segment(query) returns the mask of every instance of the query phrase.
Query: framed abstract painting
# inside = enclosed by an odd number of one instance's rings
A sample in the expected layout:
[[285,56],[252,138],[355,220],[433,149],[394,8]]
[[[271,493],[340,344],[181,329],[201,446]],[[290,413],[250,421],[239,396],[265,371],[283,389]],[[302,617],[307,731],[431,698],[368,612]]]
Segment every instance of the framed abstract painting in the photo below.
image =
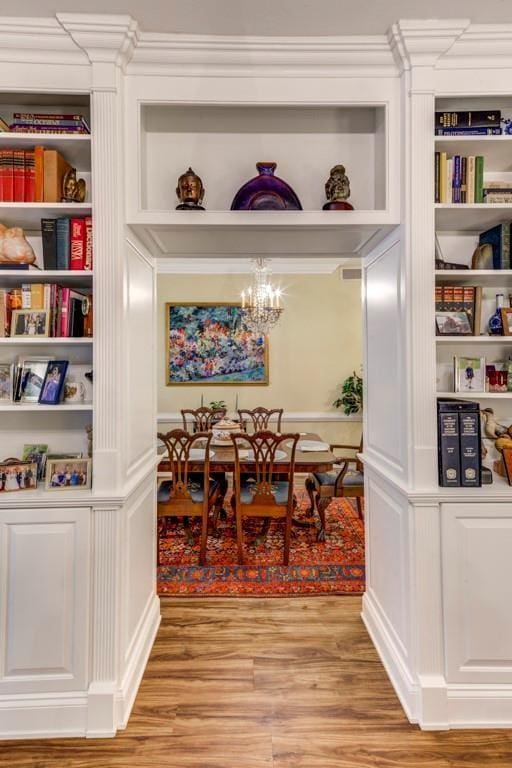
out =
[[268,360],[268,339],[245,329],[242,322],[241,305],[229,303],[166,303],[166,385],[267,385],[269,381]]

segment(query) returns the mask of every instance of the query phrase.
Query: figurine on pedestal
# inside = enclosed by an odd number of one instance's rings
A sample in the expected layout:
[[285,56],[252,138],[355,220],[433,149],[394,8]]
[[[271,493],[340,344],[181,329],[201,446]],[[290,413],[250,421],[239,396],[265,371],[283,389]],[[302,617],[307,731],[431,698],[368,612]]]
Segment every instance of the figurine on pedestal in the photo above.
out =
[[349,180],[345,173],[345,167],[340,164],[333,167],[330,172],[330,175],[325,185],[325,191],[328,202],[323,205],[323,210],[353,210],[353,207],[347,200],[350,195],[350,185]]
[[187,171],[179,177],[177,183],[176,194],[180,201],[180,204],[176,206],[176,210],[205,210],[201,204],[204,197],[205,191],[201,178],[194,173],[193,169],[190,166]]

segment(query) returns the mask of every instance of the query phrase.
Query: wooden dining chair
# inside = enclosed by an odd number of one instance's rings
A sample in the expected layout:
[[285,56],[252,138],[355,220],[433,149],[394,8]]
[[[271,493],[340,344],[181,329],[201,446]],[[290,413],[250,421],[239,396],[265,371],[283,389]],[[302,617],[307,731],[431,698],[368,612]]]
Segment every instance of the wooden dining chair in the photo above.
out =
[[[296,447],[299,435],[294,433],[279,435],[267,430],[250,435],[243,433],[232,434],[235,452],[234,489],[232,501],[236,517],[236,524],[238,559],[239,564],[244,564],[243,543],[243,520],[247,517],[265,518],[269,524],[271,519],[284,519],[285,523],[283,559],[283,564],[288,566],[291,533],[292,513],[296,503],[293,491],[293,483]],[[244,461],[239,452],[247,447],[254,457],[254,466],[253,479],[245,479],[240,470],[240,463]],[[288,442],[289,446],[288,468],[284,475],[280,472],[276,476],[276,451],[284,447]]]
[[[201,530],[199,564],[204,566],[206,559],[206,551],[208,524],[210,510],[213,510],[213,528],[216,529],[218,514],[219,484],[209,478],[209,450],[212,432],[198,432],[190,435],[186,430],[177,429],[164,434],[158,432],[158,437],[166,447],[170,466],[171,480],[162,480],[159,485],[157,495],[157,517],[182,517],[188,542],[194,543],[189,526],[189,517],[201,517]],[[194,472],[193,479],[189,469],[191,448],[204,448],[204,470],[200,477],[200,482],[197,482],[198,473]],[[157,558],[160,566],[159,548],[157,543]]]
[[[330,452],[341,450],[345,452],[337,457],[337,462],[332,471],[321,473],[312,473],[306,478],[305,485],[310,499],[311,505],[308,511],[312,515],[316,509],[320,518],[319,540],[325,540],[325,521],[326,511],[333,498],[355,498],[359,518],[363,521],[363,509],[362,502],[364,498],[364,469],[362,461],[356,455],[362,451],[362,441],[358,446],[342,444],[330,444]],[[350,450],[350,456],[346,452]]]
[[269,409],[262,407],[257,407],[251,410],[249,409],[239,409],[238,412],[241,428],[247,431],[247,426],[252,424],[252,432],[258,432],[264,430],[271,430],[270,422],[277,414],[277,420],[275,432],[279,433],[281,430],[281,422],[283,414],[283,409]]
[[219,420],[224,418],[226,414],[226,408],[211,408],[204,406],[197,409],[182,409],[181,413],[184,430],[196,432],[200,431],[205,432],[211,430],[214,423]]

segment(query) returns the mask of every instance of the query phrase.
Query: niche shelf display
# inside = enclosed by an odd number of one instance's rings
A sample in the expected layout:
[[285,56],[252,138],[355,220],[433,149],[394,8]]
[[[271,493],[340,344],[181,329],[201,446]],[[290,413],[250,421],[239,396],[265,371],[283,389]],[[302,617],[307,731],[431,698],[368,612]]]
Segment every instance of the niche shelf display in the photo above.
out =
[[[129,223],[153,253],[162,256],[231,255],[256,252],[261,255],[353,255],[372,248],[398,223],[398,213],[392,212],[388,192],[390,186],[387,147],[386,109],[381,106],[282,106],[143,104],[140,113],[141,125],[138,175],[142,183],[138,204],[128,215]],[[230,211],[233,198],[242,185],[257,174],[256,164],[261,161],[277,163],[275,174],[292,186],[304,209],[300,211]],[[352,211],[321,211],[326,200],[324,187],[332,167],[343,162],[350,180]],[[205,186],[204,211],[177,211],[176,180],[190,164]]]
[[[84,401],[45,405],[34,402],[14,402],[4,397],[0,400],[0,416],[2,423],[0,438],[0,461],[10,457],[21,457],[25,444],[47,444],[49,452],[56,454],[79,454],[88,457],[88,436],[86,428],[93,423],[93,390],[85,374],[93,368],[93,336],[63,336],[57,333],[53,336],[0,336],[0,365],[16,365],[20,360],[39,359],[69,360],[66,380],[83,383]],[[25,304],[22,309],[47,309],[51,286],[58,286],[89,296],[93,294],[93,269],[45,269],[41,219],[85,219],[92,215],[91,176],[91,150],[92,136],[74,131],[64,133],[56,121],[59,132],[39,133],[29,126],[26,132],[0,131],[0,153],[18,150],[29,153],[37,146],[58,151],[86,182],[87,193],[84,203],[62,202],[38,202],[0,201],[0,222],[8,227],[21,227],[36,256],[36,265],[27,270],[0,269],[0,290],[4,296],[25,286],[24,301],[32,301],[32,289],[37,286],[45,297],[43,308],[37,299],[34,307]],[[0,116],[7,125],[13,124],[18,114],[82,115],[90,126],[90,103],[88,95],[78,94],[9,93],[0,94]],[[37,498],[45,495],[44,487],[37,490]],[[34,502],[35,493],[31,491],[30,504]],[[8,494],[0,494],[0,499],[7,499]],[[54,305],[51,312],[61,311]],[[85,491],[80,496],[91,494]]]

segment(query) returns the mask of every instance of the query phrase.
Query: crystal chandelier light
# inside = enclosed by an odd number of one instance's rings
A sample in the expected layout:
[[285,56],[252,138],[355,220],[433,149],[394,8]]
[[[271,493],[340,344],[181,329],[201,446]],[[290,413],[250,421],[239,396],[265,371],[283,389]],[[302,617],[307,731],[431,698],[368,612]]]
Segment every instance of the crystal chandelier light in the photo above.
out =
[[259,258],[254,260],[254,276],[252,285],[242,291],[242,320],[247,329],[262,336],[267,335],[277,322],[283,310],[281,306],[281,290],[273,287],[270,281],[270,271],[267,259]]

